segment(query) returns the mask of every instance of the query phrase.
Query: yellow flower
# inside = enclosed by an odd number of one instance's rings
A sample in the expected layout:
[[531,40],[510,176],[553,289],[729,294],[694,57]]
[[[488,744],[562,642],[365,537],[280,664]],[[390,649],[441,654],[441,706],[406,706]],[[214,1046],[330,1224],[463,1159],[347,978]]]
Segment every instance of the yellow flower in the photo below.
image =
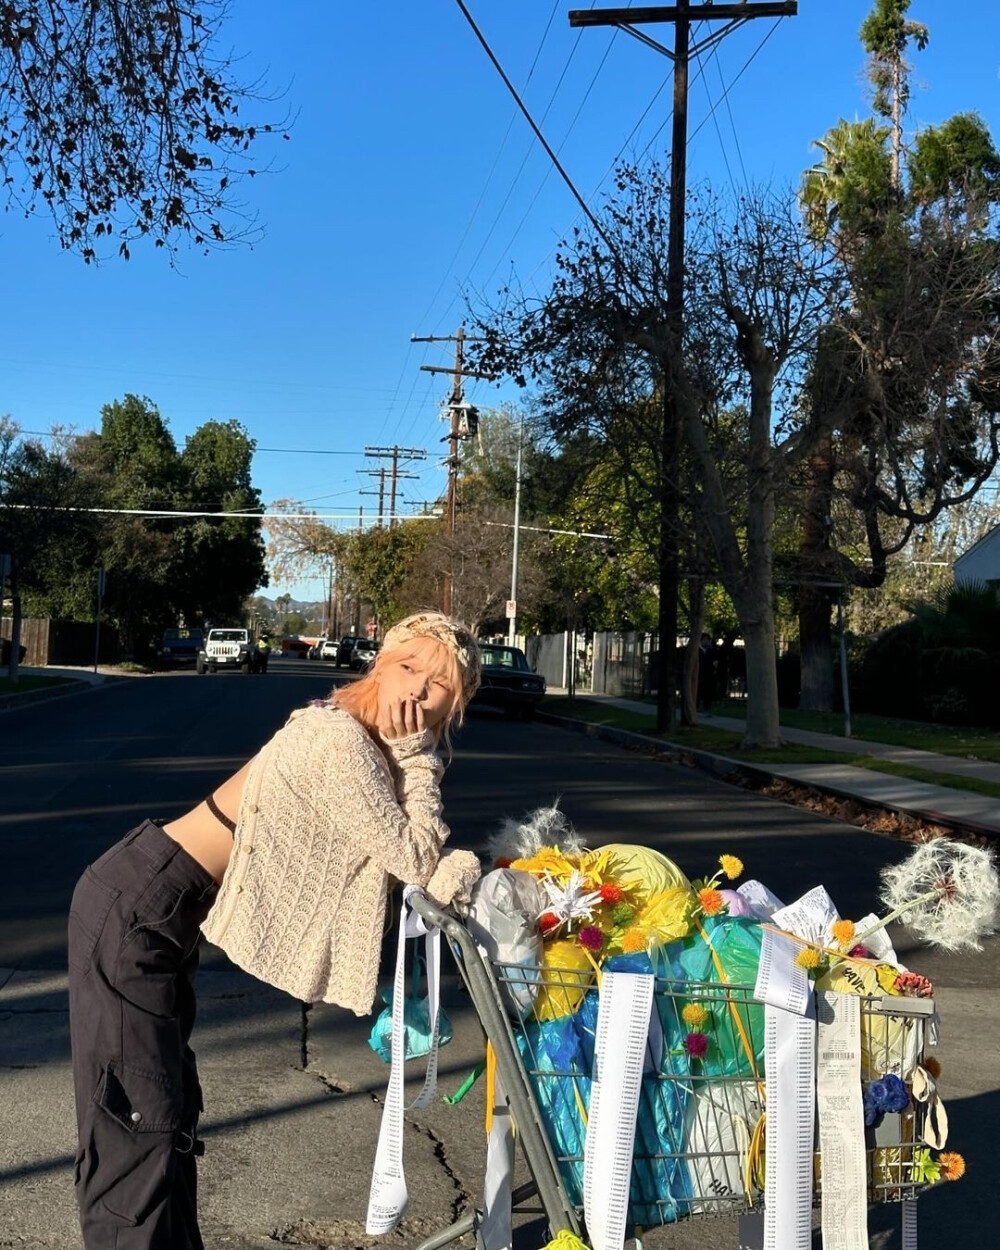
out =
[[708,1013],[704,1007],[696,1003],[688,1003],[683,1008],[681,1012],[681,1017],[684,1023],[692,1029],[699,1029],[705,1024],[708,1019]]
[[529,858],[516,859],[510,866],[514,869],[526,871],[539,876],[548,875],[560,883],[565,883],[577,868],[576,862],[556,847],[543,847]]
[[651,937],[646,930],[634,927],[626,931],[621,940],[622,952],[631,953],[647,950]]
[[610,879],[615,879],[614,862],[614,853],[606,848],[582,852],[579,857],[579,871],[583,874],[590,889],[598,889]]
[[706,916],[713,916],[719,914],[725,906],[725,901],[719,890],[712,888],[707,888],[698,891],[698,900]]
[[744,869],[743,863],[737,856],[726,854],[719,856],[719,862],[725,875],[728,879],[732,880],[740,876]]
[[966,1167],[963,1156],[957,1152],[943,1152],[938,1157],[938,1162],[941,1166],[941,1175],[945,1181],[958,1181],[965,1173]]
[[795,962],[801,967],[808,970],[818,968],[823,960],[820,952],[810,947],[805,947],[797,956]]
[[840,945],[847,948],[851,943],[854,937],[855,929],[854,923],[849,920],[842,919],[835,922],[832,926],[832,935],[835,941]]

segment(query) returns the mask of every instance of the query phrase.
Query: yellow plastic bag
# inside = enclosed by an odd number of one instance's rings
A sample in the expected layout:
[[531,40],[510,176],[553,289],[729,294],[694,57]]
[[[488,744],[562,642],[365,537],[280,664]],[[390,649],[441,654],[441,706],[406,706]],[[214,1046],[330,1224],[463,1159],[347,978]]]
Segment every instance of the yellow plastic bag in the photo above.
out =
[[594,968],[588,955],[575,936],[545,942],[542,962],[541,987],[535,1002],[535,1016],[542,1021],[558,1019],[577,1010],[594,977]]

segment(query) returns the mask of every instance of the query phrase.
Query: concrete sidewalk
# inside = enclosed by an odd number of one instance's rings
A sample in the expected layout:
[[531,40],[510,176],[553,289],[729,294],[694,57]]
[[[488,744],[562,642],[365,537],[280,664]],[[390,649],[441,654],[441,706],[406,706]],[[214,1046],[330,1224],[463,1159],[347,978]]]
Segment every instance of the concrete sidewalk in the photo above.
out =
[[[796,784],[813,787],[836,795],[936,823],[963,827],[992,836],[1000,836],[1000,799],[940,785],[926,783],[852,765],[832,763],[754,763],[735,753],[713,751],[704,753],[735,761]],[[915,749],[783,727],[782,735],[787,741],[831,751],[876,758],[945,775],[962,776],[1000,784],[1000,764],[944,755]],[[577,696],[649,717],[651,730],[655,720],[655,711],[649,703],[604,695],[588,694]],[[745,721],[702,713],[701,722],[708,727],[740,732],[745,729]],[[553,696],[565,692],[549,689]],[[683,742],[673,744],[684,750]]]

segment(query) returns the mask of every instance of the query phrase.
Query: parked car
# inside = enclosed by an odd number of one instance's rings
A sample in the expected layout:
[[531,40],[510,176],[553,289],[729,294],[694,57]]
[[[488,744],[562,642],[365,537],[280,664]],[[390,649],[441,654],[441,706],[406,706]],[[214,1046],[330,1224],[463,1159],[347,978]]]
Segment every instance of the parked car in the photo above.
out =
[[376,641],[365,638],[356,640],[351,651],[348,663],[351,671],[360,671],[367,668],[373,661],[381,644]]
[[530,719],[544,696],[546,687],[545,679],[532,670],[523,651],[511,646],[496,644],[480,644],[483,664],[481,684],[472,701],[474,705],[497,707],[509,716]]
[[317,639],[315,643],[310,646],[306,656],[310,660],[321,659],[321,652],[323,645],[329,640],[324,636]]
[[341,638],[336,650],[335,661],[338,668],[349,663],[354,644],[360,640],[359,635],[346,635]]
[[250,674],[254,669],[252,650],[255,644],[252,634],[248,629],[240,627],[210,629],[204,644],[197,653],[196,668],[198,674],[213,673],[220,669],[240,670]]
[[204,643],[204,631],[200,628],[175,627],[164,630],[158,654],[159,667],[166,669],[176,664],[196,663],[198,654]]
[[320,660],[331,660],[338,661],[339,667],[339,659],[340,643],[335,639],[324,639],[320,648],[319,655]]

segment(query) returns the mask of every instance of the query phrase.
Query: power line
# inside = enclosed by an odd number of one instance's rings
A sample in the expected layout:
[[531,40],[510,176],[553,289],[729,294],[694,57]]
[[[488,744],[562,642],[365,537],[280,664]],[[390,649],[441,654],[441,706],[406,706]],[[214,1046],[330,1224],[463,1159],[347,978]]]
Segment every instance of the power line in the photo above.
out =
[[612,243],[599,220],[592,211],[561,163],[555,151],[551,147],[504,70],[488,42],[483,35],[465,4],[463,0],[455,0],[481,45],[554,165],[569,190],[608,247],[615,253]]

